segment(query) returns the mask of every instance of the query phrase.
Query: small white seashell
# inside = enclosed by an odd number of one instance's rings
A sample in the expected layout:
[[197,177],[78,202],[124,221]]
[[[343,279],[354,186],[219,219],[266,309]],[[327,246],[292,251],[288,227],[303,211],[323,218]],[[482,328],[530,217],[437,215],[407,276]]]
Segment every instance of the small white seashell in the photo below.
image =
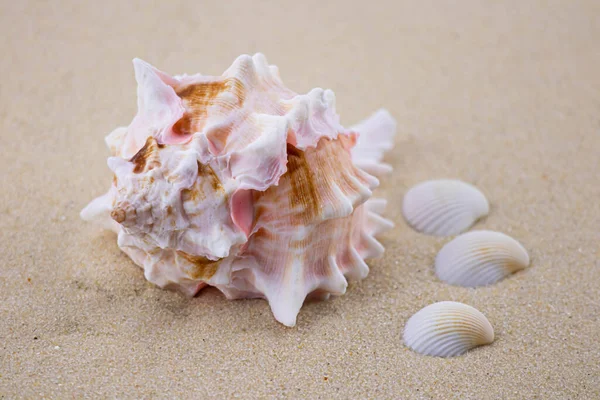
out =
[[489,285],[501,280],[513,273],[528,267],[530,260],[527,252],[521,244],[512,238],[502,233],[491,231],[474,231],[460,235],[445,245],[438,254],[435,261],[435,270],[438,277],[443,281],[453,285],[472,287]]
[[489,203],[483,194],[474,186],[458,180],[431,180],[419,184],[410,189],[404,197],[403,206],[403,213],[406,220],[415,230],[427,234],[438,236],[448,236],[458,234],[466,230],[480,218],[487,215],[489,211]]
[[404,331],[404,340],[406,345],[418,353],[425,355],[444,357],[450,357],[460,355],[471,349],[481,345],[489,344],[494,341],[494,332],[492,326],[484,315],[473,307],[461,303],[450,301],[442,301],[425,307],[412,316],[406,324]]

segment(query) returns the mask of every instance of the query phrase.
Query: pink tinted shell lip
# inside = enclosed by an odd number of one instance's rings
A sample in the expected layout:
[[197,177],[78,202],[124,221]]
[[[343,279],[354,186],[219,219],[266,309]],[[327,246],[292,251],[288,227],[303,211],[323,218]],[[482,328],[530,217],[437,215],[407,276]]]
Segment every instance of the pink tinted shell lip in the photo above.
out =
[[230,204],[232,219],[235,225],[243,231],[247,238],[250,235],[252,228],[254,217],[253,195],[251,190],[238,189],[231,197]]

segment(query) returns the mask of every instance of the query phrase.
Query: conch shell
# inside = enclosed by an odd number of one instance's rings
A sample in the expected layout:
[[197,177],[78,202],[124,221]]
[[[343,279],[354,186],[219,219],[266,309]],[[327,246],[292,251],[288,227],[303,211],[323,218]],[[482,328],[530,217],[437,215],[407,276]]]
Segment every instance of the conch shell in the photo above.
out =
[[138,113],[128,127],[118,128],[105,138],[112,154],[107,163],[114,174],[112,186],[106,194],[94,200],[81,212],[81,217],[118,233],[118,246],[137,264],[143,268],[147,279],[160,287],[177,289],[191,296],[207,285],[218,287],[229,299],[266,298],[276,319],[287,326],[294,326],[298,312],[307,296],[322,298],[345,293],[348,279],[357,280],[365,277],[369,270],[363,259],[380,256],[384,249],[373,237],[393,225],[379,215],[386,201],[369,199],[379,182],[373,175],[389,171],[390,167],[381,163],[383,152],[391,147],[396,124],[388,112],[381,110],[354,128],[343,128],[335,111],[333,91],[317,88],[304,95],[296,94],[282,84],[276,66],[269,66],[263,54],[240,56],[222,76],[185,75],[172,77],[139,59],[133,61],[138,85]]

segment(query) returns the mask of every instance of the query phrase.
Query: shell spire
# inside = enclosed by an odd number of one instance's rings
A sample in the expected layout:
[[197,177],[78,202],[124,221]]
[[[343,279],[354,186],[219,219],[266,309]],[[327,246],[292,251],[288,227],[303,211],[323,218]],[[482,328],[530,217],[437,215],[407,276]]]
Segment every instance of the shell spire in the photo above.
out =
[[240,56],[222,76],[187,75],[171,76],[138,59],[133,62],[138,85],[138,111],[130,126],[116,129],[105,139],[112,155],[107,162],[115,177],[108,193],[91,202],[81,213],[81,217],[118,233],[118,245],[133,261],[144,269],[146,278],[161,287],[178,289],[191,296],[207,285],[218,287],[229,299],[255,297],[267,299],[277,320],[292,327],[306,296],[322,298],[345,293],[348,279],[363,279],[369,271],[364,259],[382,255],[383,247],[374,237],[393,225],[379,215],[385,206],[385,201],[370,199],[379,182],[371,173],[378,175],[391,169],[381,162],[384,151],[391,147],[396,123],[384,109],[348,131],[340,125],[333,92],[317,88],[302,96],[284,87],[276,67],[269,65],[262,54]]

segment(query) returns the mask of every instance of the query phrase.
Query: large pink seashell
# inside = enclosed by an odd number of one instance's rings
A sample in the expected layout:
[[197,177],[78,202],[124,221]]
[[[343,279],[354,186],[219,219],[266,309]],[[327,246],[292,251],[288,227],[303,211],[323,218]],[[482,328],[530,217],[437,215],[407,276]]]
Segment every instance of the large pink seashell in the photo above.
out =
[[304,95],[299,95],[286,88],[281,81],[276,67],[268,65],[262,54],[240,56],[222,76],[170,76],[137,59],[133,61],[138,85],[138,112],[129,127],[118,128],[105,139],[112,153],[107,164],[114,174],[113,184],[107,193],[91,202],[81,213],[81,217],[118,233],[118,246],[144,269],[146,278],[160,287],[176,288],[191,296],[207,285],[215,286],[229,298],[267,298],[277,321],[294,327],[298,313],[307,296],[322,298],[345,293],[348,279],[360,280],[370,271],[363,259],[382,255],[384,247],[373,237],[393,225],[379,215],[385,206],[385,200],[371,200],[372,190],[379,185],[375,175],[390,171],[390,167],[381,163],[384,151],[391,147],[396,124],[387,111],[381,110],[349,131],[341,126],[334,107],[335,97],[332,91],[317,88]]

